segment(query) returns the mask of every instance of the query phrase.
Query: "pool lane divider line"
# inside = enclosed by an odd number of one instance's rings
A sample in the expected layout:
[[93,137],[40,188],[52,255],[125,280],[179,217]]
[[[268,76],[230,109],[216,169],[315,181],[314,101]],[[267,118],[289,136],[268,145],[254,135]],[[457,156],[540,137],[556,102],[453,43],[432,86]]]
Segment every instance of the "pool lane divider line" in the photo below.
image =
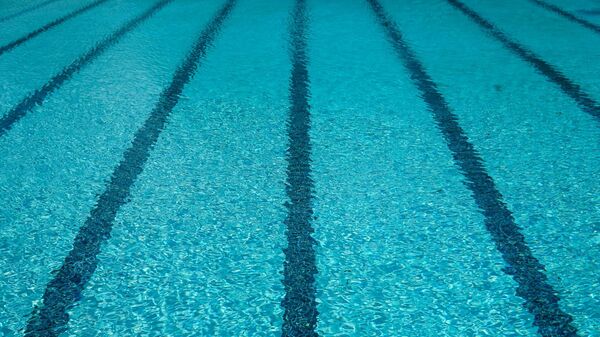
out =
[[493,179],[486,170],[483,160],[460,125],[458,119],[414,52],[406,42],[400,30],[377,0],[366,0],[371,6],[379,23],[383,28],[396,53],[407,70],[431,113],[438,128],[441,132],[456,164],[465,178],[464,182],[484,217],[485,226],[494,243],[507,265],[503,271],[512,277],[517,284],[516,294],[526,301],[522,304],[534,317],[534,323],[542,336],[577,336],[577,330],[571,323],[574,318],[561,310],[557,293],[548,282],[544,267],[534,256],[512,214],[505,203]]
[[458,0],[445,0],[451,5],[469,18],[513,53],[531,65],[541,74],[554,83],[567,95],[573,99],[582,110],[592,116],[598,121],[600,121],[600,104],[597,102],[577,84],[568,78],[555,67],[520,44],[512,40],[506,35],[502,31],[466,5]]
[[69,320],[68,310],[81,298],[81,294],[97,267],[99,254],[104,243],[109,239],[115,217],[122,206],[128,202],[131,188],[142,171],[153,147],[167,123],[173,110],[177,104],[184,88],[195,74],[200,64],[219,32],[221,27],[236,3],[236,0],[227,0],[202,31],[185,58],[174,73],[171,82],[161,93],[156,105],[144,123],[136,132],[131,145],[124,153],[122,159],[112,173],[104,191],[99,197],[95,206],[74,239],[73,246],[59,269],[53,272],[53,278],[46,286],[41,305],[34,309],[26,327],[25,336],[56,336],[64,331]]
[[30,93],[0,118],[0,137],[6,134],[16,123],[37,106],[41,106],[47,97],[59,88],[76,74],[100,56],[109,48],[119,42],[122,37],[136,28],[173,0],[159,0],[151,7],[136,17],[127,22],[118,29],[101,41],[54,76],[40,88],[35,90]]
[[310,107],[309,103],[310,87],[308,68],[307,41],[306,35],[308,20],[305,0],[296,0],[291,21],[291,74],[289,84],[289,93],[290,105],[287,125],[288,145],[286,156],[287,166],[286,193],[289,200],[285,203],[287,214],[284,221],[286,229],[287,246],[284,250],[285,259],[284,263],[283,280],[285,294],[281,304],[283,311],[282,337],[316,337],[317,313],[315,276],[317,272],[315,247],[316,242],[312,235],[314,231],[312,226],[313,216],[313,197],[314,183],[311,177]]
[[48,23],[45,25],[32,31],[26,35],[20,38],[0,47],[0,56],[9,51],[17,47],[41,34],[61,24],[105,3],[110,0],[96,0],[86,5]]
[[540,0],[529,0],[533,3],[549,11],[559,15],[565,18],[570,21],[578,24],[588,29],[600,34],[600,25],[597,25],[591,22],[577,16],[553,4]]
[[0,23],[16,18],[20,16],[42,8],[53,3],[59,1],[63,1],[61,0],[47,0],[23,9],[18,11],[14,13],[1,18],[0,19]]

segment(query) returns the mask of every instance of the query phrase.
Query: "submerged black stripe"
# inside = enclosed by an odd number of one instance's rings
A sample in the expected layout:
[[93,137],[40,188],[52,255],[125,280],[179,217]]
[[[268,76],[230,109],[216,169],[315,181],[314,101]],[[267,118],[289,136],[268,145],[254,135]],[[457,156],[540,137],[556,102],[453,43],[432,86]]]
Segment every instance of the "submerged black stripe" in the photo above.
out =
[[597,33],[600,33],[600,26],[581,18],[580,18],[569,12],[564,10],[557,6],[541,0],[529,0],[532,2],[543,8],[561,16],[571,21],[579,24]]
[[283,284],[285,289],[285,296],[281,304],[284,310],[282,332],[283,337],[313,337],[318,336],[316,331],[317,317],[315,274],[317,273],[315,251],[314,247],[316,243],[312,236],[313,230],[311,223],[313,219],[313,182],[311,176],[310,106],[308,101],[309,97],[309,83],[306,33],[307,25],[306,0],[296,0],[292,21],[291,34],[291,59],[292,63],[289,93],[290,105],[287,129],[289,143],[287,153],[287,170],[286,193],[289,199],[286,203],[287,215],[285,220],[287,241],[287,247],[284,251],[285,255]]
[[1,55],[11,50],[33,38],[71,19],[108,1],[109,0],[97,0],[66,15],[55,20],[31,32],[24,36],[5,45],[0,47],[0,55]]
[[401,33],[377,0],[368,0],[379,22],[383,27],[397,54],[409,72],[411,78],[419,90],[444,138],[456,164],[465,178],[465,185],[472,193],[474,199],[484,216],[486,228],[507,265],[504,271],[514,279],[518,285],[516,294],[525,300],[524,307],[534,315],[534,324],[539,327],[539,332],[544,336],[576,336],[576,329],[571,325],[572,317],[561,310],[558,304],[559,299],[555,291],[547,281],[547,277],[544,273],[545,268],[533,255],[511,212],[507,207],[491,176],[487,173],[481,157],[459,124],[457,116],[453,113],[445,99],[413,51],[406,43]]
[[50,4],[62,0],[47,0],[34,5],[23,9],[14,13],[1,18],[0,19],[0,23],[13,19],[17,17],[25,14],[42,8]]
[[60,72],[54,76],[40,88],[32,92],[0,118],[0,137],[12,128],[12,126],[22,118],[35,107],[42,104],[49,95],[58,89],[76,73],[89,64],[103,53],[110,47],[115,44],[126,34],[130,32],[153,15],[164,6],[174,0],[160,0],[147,10],[141,14],[126,23],[83,55],[78,58]]
[[447,2],[460,11],[485,30],[508,49],[534,67],[551,81],[560,87],[563,92],[577,102],[581,109],[587,113],[600,120],[600,105],[585,92],[584,92],[580,86],[572,81],[563,74],[554,66],[548,63],[523,46],[510,39],[500,30],[491,23],[461,2],[457,0],[446,0]]
[[47,285],[41,306],[35,308],[27,326],[25,336],[55,336],[64,331],[69,319],[67,310],[78,301],[84,288],[96,269],[98,261],[97,256],[100,252],[102,244],[109,239],[115,217],[120,208],[126,203],[132,186],[141,172],[159,135],[165,127],[174,108],[177,104],[184,87],[194,75],[201,59],[205,56],[223,23],[231,11],[236,1],[228,0],[207,25],[198,38],[187,56],[174,73],[171,82],[162,92],[155,107],[140,129],[136,132],[131,146],[125,151],[122,159],[113,172],[104,192],[100,196],[94,208],[74,239],[73,247],[60,268],[54,272],[54,277]]

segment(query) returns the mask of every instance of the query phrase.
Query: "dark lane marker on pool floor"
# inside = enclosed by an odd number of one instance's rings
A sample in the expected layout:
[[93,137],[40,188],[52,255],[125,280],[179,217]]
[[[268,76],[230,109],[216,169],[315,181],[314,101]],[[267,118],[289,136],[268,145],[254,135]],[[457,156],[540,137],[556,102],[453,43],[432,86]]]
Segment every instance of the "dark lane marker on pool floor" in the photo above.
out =
[[110,0],[97,0],[66,15],[59,18],[31,32],[24,36],[5,45],[0,47],[0,56],[5,53],[15,48],[33,38],[59,25],[104,3]]
[[548,63],[523,46],[507,37],[503,32],[466,5],[457,0],[445,0],[451,5],[460,11],[486,31],[493,37],[504,45],[509,50],[531,65],[552,82],[559,86],[562,91],[576,102],[582,110],[600,121],[600,105],[585,92],[584,92],[580,86],[572,81],[563,74],[554,66]]
[[0,19],[0,23],[16,18],[20,16],[28,13],[42,8],[48,5],[61,0],[48,0],[23,9],[14,13],[1,18]]
[[0,138],[12,128],[14,124],[22,118],[35,107],[42,104],[49,95],[58,89],[76,73],[92,62],[102,54],[110,47],[114,45],[125,35],[133,30],[173,0],[161,0],[138,16],[129,21],[77,59],[52,78],[40,88],[30,93],[26,97],[0,118]]
[[547,2],[540,0],[529,0],[539,6],[545,9],[561,16],[572,22],[576,23],[597,33],[600,33],[600,26],[593,23],[584,19],[580,18],[569,12],[557,6]]
[[309,88],[309,76],[307,66],[308,59],[306,33],[308,22],[305,0],[296,0],[293,14],[291,32],[291,59],[292,63],[289,92],[290,106],[287,129],[289,143],[286,157],[287,163],[286,193],[289,199],[285,204],[287,215],[285,221],[286,228],[287,246],[284,250],[285,255],[283,284],[285,289],[285,294],[282,304],[284,310],[282,332],[282,337],[316,337],[317,315],[315,276],[317,272],[315,249],[316,242],[312,236],[313,230],[311,223],[313,219],[313,181],[311,177],[311,158]]
[[130,147],[125,151],[122,159],[111,175],[105,190],[100,196],[89,216],[75,237],[73,247],[58,270],[53,272],[54,277],[46,287],[41,306],[34,308],[32,316],[29,320],[25,333],[26,337],[56,336],[65,330],[69,319],[68,311],[80,298],[83,290],[97,268],[98,261],[97,256],[100,252],[102,244],[109,239],[114,220],[121,206],[127,203],[131,187],[141,173],[153,147],[166,124],[186,85],[194,75],[200,62],[216,37],[223,23],[230,13],[237,0],[228,0],[206,26],[183,61],[176,70],[169,85],[163,90],[154,109],[141,127],[137,131]]
[[456,164],[465,178],[465,184],[485,218],[485,226],[497,248],[507,265],[504,272],[512,277],[518,285],[516,294],[525,300],[523,305],[534,317],[534,322],[542,336],[577,336],[577,329],[571,325],[573,318],[559,308],[557,293],[547,281],[544,267],[533,255],[511,212],[505,203],[492,178],[486,170],[482,158],[468,138],[442,94],[438,91],[437,86],[426,71],[414,52],[406,43],[400,31],[377,0],[368,0],[379,22],[383,28],[395,51],[410,74],[411,78],[419,90],[446,142]]

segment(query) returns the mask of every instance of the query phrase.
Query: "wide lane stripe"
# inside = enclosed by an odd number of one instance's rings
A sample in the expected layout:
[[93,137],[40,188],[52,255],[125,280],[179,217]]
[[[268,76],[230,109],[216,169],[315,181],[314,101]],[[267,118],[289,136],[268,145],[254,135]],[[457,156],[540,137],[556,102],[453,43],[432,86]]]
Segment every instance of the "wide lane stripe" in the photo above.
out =
[[421,93],[423,99],[432,113],[436,124],[444,138],[456,164],[465,178],[465,185],[470,190],[475,201],[485,218],[485,225],[496,247],[507,264],[504,272],[512,277],[518,285],[516,294],[525,300],[524,306],[534,317],[534,322],[542,336],[577,336],[577,330],[571,323],[573,319],[570,315],[562,311],[558,304],[559,298],[556,292],[548,282],[544,267],[533,254],[526,242],[520,228],[516,223],[513,215],[505,203],[493,179],[486,170],[483,160],[460,125],[456,116],[414,52],[405,41],[399,29],[377,0],[368,0],[379,22],[384,29],[395,51],[410,74],[411,78]]
[[189,53],[175,72],[169,85],[163,90],[155,107],[140,129],[135,134],[132,144],[125,152],[121,161],[113,172],[107,185],[87,219],[75,237],[73,247],[58,270],[54,271],[54,277],[46,287],[41,306],[35,308],[27,326],[25,336],[56,336],[64,331],[69,320],[68,309],[78,301],[83,290],[97,268],[98,257],[103,243],[109,239],[115,217],[120,208],[126,203],[132,186],[141,173],[154,145],[165,126],[185,87],[195,73],[201,60],[216,37],[223,23],[235,5],[236,0],[228,0],[211,20],[199,36]]
[[289,118],[287,123],[289,144],[287,152],[287,170],[286,193],[289,199],[286,203],[287,215],[285,220],[287,241],[288,245],[285,249],[284,274],[283,280],[285,295],[282,304],[284,310],[282,332],[282,337],[316,337],[317,313],[315,275],[317,271],[315,251],[314,247],[316,243],[312,235],[314,185],[311,176],[311,145],[310,134],[309,77],[307,65],[308,60],[306,34],[308,22],[306,4],[306,0],[296,0],[293,12],[291,32],[291,56],[292,64],[290,82],[290,101]]

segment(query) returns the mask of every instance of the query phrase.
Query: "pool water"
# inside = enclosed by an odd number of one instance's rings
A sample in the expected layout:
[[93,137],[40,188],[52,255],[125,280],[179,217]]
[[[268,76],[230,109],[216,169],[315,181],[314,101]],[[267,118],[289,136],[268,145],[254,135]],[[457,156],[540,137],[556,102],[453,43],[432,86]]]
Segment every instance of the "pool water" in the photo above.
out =
[[3,0],[0,9],[0,336],[536,336],[600,336],[600,1],[596,0],[327,0]]

